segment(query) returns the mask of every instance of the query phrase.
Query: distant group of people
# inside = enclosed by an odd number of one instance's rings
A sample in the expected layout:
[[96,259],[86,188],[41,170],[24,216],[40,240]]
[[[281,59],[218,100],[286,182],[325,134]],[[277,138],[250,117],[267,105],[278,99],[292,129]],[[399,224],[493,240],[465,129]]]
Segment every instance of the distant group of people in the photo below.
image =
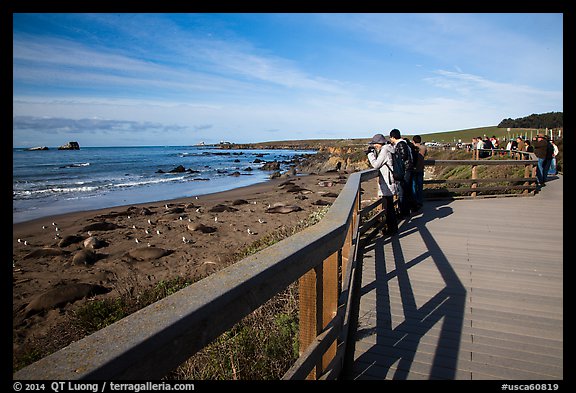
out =
[[[382,133],[374,135],[366,152],[369,161],[372,167],[379,170],[379,181],[378,196],[383,198],[387,224],[386,233],[392,235],[396,234],[398,230],[398,220],[420,210],[423,205],[424,160],[427,150],[426,146],[421,143],[421,136],[416,135],[410,140],[402,138],[399,129],[392,129],[388,141]],[[394,196],[398,199],[399,210],[398,215],[394,206]]]
[[[506,146],[506,150],[522,152],[533,152],[538,159],[537,172],[537,178],[539,186],[545,186],[548,174],[556,174],[556,156],[559,152],[558,148],[551,139],[550,140],[546,134],[540,133],[531,140],[524,139],[519,135],[515,140],[511,139]],[[485,158],[490,156],[492,152],[479,149],[498,149],[498,141],[494,135],[491,139],[478,137],[472,139],[473,148],[478,149],[479,158]]]
[[492,152],[486,149],[499,149],[499,143],[498,139],[494,136],[490,138],[483,138],[479,136],[472,138],[472,148],[479,150],[478,152],[479,158],[486,158],[491,156]]

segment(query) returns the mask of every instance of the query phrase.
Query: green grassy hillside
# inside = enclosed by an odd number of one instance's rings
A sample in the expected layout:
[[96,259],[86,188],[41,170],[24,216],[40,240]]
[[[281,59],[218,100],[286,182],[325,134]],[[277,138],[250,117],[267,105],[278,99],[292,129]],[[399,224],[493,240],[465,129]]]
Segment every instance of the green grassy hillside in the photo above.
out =
[[482,127],[467,129],[452,131],[430,133],[428,134],[421,134],[422,138],[424,142],[435,142],[452,143],[460,141],[464,143],[470,142],[473,137],[480,136],[484,137],[484,135],[490,137],[494,135],[500,140],[506,138],[515,137],[519,135],[523,135],[529,137],[534,136],[540,131],[537,129],[531,129],[511,128],[508,133],[507,128],[502,128],[495,126],[488,126],[486,127]]
[[[421,133],[423,142],[455,143],[460,141],[463,143],[470,143],[473,137],[484,136],[490,137],[494,135],[500,140],[511,138],[519,135],[523,135],[530,138],[545,130],[518,128],[512,128],[507,132],[507,128],[503,128],[495,126],[487,126],[474,128],[451,131],[428,133]],[[369,135],[364,138],[340,139],[318,139],[271,141],[254,143],[222,145],[222,148],[234,149],[251,148],[261,148],[266,149],[275,148],[298,149],[311,149],[313,150],[332,147],[336,148],[341,147],[350,147],[365,146],[370,140],[373,135]],[[403,134],[403,137],[411,138],[414,134]],[[388,133],[383,134],[388,138]]]

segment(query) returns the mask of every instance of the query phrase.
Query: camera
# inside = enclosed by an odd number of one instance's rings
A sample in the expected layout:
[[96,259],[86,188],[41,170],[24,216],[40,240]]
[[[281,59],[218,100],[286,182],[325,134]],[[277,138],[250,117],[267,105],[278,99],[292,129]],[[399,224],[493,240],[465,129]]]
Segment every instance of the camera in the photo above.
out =
[[376,150],[374,146],[370,146],[365,150],[365,154],[372,153],[370,152],[374,153]]

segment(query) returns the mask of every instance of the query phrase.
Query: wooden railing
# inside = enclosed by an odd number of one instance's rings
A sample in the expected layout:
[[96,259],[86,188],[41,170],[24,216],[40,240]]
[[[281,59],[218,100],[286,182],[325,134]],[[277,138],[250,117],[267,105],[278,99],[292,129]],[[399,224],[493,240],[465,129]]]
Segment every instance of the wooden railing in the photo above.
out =
[[[162,378],[226,331],[236,323],[294,282],[299,281],[299,340],[300,356],[282,379],[336,379],[344,365],[350,327],[354,324],[353,307],[357,292],[360,274],[358,256],[364,241],[375,235],[385,222],[382,208],[382,200],[377,200],[362,209],[361,184],[378,176],[378,170],[367,170],[352,174],[332,206],[320,222],[181,290],[18,371],[12,377],[17,380],[63,380],[92,379],[118,380],[122,379],[147,380]],[[425,165],[510,165],[510,161],[517,165],[535,166],[534,160],[470,160],[452,161],[427,160]],[[475,179],[472,171],[472,187],[477,193],[479,179]]]
[[[447,187],[437,188],[425,188],[425,195],[428,199],[449,197],[456,198],[467,198],[520,195],[533,194],[538,190],[536,174],[538,160],[534,153],[492,149],[473,150],[473,160],[425,160],[425,166],[453,166],[462,165],[471,166],[471,177],[467,179],[460,179],[424,180],[424,185],[444,185]],[[524,166],[524,177],[497,177],[478,178],[478,166],[503,166],[505,165],[512,166]],[[485,158],[477,159],[479,151],[490,151],[495,159]],[[470,184],[470,187],[448,187],[455,184]],[[499,159],[500,154],[508,155],[514,159]],[[495,184],[499,185],[481,186],[481,184]]]

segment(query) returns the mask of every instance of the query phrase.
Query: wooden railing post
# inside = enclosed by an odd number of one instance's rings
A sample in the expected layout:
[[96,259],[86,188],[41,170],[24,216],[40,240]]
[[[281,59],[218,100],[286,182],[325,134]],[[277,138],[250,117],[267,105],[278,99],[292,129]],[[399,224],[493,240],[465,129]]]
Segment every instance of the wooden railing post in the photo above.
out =
[[[323,265],[323,273],[322,277],[323,281],[322,290],[323,288],[322,303],[322,317],[321,330],[325,329],[336,315],[338,304],[338,299],[339,293],[338,286],[338,266],[340,265],[341,257],[341,251],[337,251],[324,261]],[[322,357],[322,366],[321,373],[325,371],[330,363],[335,358],[337,347],[337,342],[335,341],[324,354]]]
[[[341,260],[341,251],[337,251],[325,260],[315,268],[310,270],[303,276],[299,279],[299,296],[300,308],[299,351],[301,355],[336,315],[339,291],[338,290],[338,267]],[[307,378],[313,380],[318,378],[336,355],[337,344],[335,341],[322,357],[322,359],[310,373]]]
[[[322,318],[323,272],[323,266],[320,264],[303,275],[299,280],[299,355],[301,355],[320,333],[320,327],[322,323]],[[315,380],[320,373],[320,363],[310,372],[307,379]]]
[[[530,164],[532,176],[532,178],[537,178],[537,165],[531,164]],[[532,183],[536,185],[537,185],[537,181],[536,181]],[[535,194],[536,194],[536,189],[532,192]]]
[[[472,165],[472,169],[471,178],[473,179],[477,179],[477,165]],[[477,188],[478,183],[474,182],[473,184],[472,182],[471,188]],[[472,197],[476,197],[477,196],[477,192],[472,192],[471,195]]]
[[[531,176],[532,170],[532,165],[530,164],[526,164],[525,167],[524,176],[525,178],[529,178]],[[524,186],[528,186],[530,185],[530,181],[525,181],[524,184]],[[526,194],[530,191],[527,189],[526,188],[523,192],[523,194]]]
[[361,199],[361,195],[360,190],[358,190],[353,210],[351,223],[348,228],[345,241],[342,250],[342,267],[341,271],[344,272],[347,270],[348,263],[352,260],[353,256],[351,254],[353,250],[354,238],[354,229],[356,228],[356,224],[359,217],[358,215],[360,210]]

